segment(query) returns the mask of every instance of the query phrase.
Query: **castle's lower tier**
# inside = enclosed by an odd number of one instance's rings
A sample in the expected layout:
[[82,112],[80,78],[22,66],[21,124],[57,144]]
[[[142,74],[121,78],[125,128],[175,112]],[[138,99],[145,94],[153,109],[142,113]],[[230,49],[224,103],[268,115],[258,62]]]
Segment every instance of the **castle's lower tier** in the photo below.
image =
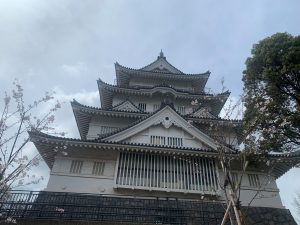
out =
[[[188,225],[196,224],[216,225],[221,223],[225,210],[225,205],[220,202],[209,202],[198,200],[192,200],[194,201],[163,198],[138,198],[126,196],[114,196],[96,195],[55,192],[23,192],[11,192],[8,196],[0,198],[0,217],[1,221],[16,220],[18,224],[30,225],[39,224],[39,225],[62,224],[78,225],[89,224],[172,224]],[[295,221],[288,210],[275,208],[261,207],[244,207],[243,210],[248,224],[265,225],[269,224],[284,225],[296,225]],[[229,219],[226,224],[230,224]]]

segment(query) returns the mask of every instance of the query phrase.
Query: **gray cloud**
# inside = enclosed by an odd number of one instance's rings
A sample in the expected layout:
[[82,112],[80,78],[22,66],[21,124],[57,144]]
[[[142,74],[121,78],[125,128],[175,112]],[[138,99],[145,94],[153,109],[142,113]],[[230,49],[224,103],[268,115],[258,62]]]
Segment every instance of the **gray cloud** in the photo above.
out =
[[[299,16],[300,1],[292,0],[287,3],[278,0],[230,1],[175,1],[171,0],[165,1],[156,0],[152,1],[124,0],[108,1],[80,0],[57,0],[49,1],[27,0],[1,0],[0,5],[0,86],[1,93],[10,88],[14,78],[18,78],[25,89],[27,99],[31,100],[42,94],[47,90],[57,90],[57,96],[67,101],[75,97],[84,103],[95,105],[99,105],[96,81],[99,77],[108,83],[113,83],[115,76],[113,63],[117,61],[124,65],[136,68],[142,67],[155,59],[159,51],[163,49],[168,60],[181,70],[190,73],[203,72],[208,70],[212,72],[208,85],[212,89],[217,91],[221,90],[220,80],[224,76],[225,84],[235,98],[242,92],[242,75],[245,59],[249,56],[252,45],[261,39],[276,32],[288,32],[295,35],[300,31]],[[294,192],[300,189],[300,183],[294,174],[299,174],[299,168],[280,178],[278,182],[284,204],[292,209],[292,197]],[[70,119],[72,113],[68,102],[57,115],[57,125],[59,129],[65,129],[71,135],[78,136],[74,119]]]

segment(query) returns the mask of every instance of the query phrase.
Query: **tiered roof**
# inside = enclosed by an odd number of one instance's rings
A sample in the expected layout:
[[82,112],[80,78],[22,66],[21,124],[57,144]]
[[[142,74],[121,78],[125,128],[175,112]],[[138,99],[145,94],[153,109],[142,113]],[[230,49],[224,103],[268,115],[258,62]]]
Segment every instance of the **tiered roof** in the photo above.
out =
[[[238,120],[226,120],[219,117],[218,116],[226,101],[230,93],[226,92],[215,95],[205,93],[203,89],[209,76],[209,72],[202,74],[185,74],[170,64],[161,51],[160,56],[152,63],[138,70],[126,68],[116,64],[117,85],[109,85],[98,79],[98,85],[101,101],[101,108],[92,107],[83,105],[74,100],[71,103],[74,114],[81,138],[79,139],[56,137],[35,131],[29,133],[30,137],[45,160],[48,166],[52,168],[55,156],[65,151],[72,153],[80,149],[81,154],[85,154],[84,150],[89,149],[94,151],[105,150],[152,152],[162,154],[184,155],[193,156],[218,157],[217,148],[221,144],[213,138],[199,130],[195,125],[215,125],[227,127],[236,128],[237,136],[241,135],[242,121]],[[205,148],[193,148],[181,146],[166,146],[150,144],[130,143],[126,143],[127,138],[148,127],[154,125],[161,124],[166,127],[169,126],[178,126],[193,137],[198,138]],[[193,112],[187,115],[183,115],[177,112],[172,105],[161,105],[161,108],[156,111],[151,113],[141,111],[134,103],[127,99],[115,106],[112,105],[113,97],[118,94],[125,96],[151,96],[156,93],[167,94],[171,95],[176,99],[186,100],[190,102],[196,99],[201,102],[201,106]],[[127,126],[99,136],[98,138],[86,141],[91,119],[95,116],[109,117],[116,118],[131,118],[135,122],[127,125]],[[133,87],[128,85],[130,78],[139,77],[144,77],[153,78],[157,77],[172,80],[192,81],[197,87],[193,92],[185,90],[177,89],[169,85],[162,84],[150,87]],[[257,160],[263,162],[270,160],[275,163],[273,169],[274,176],[278,177],[285,173],[287,170],[298,163],[300,158],[300,151],[288,154],[277,154],[261,155],[257,156]],[[230,154],[238,160],[239,156],[239,152],[229,146],[222,145],[228,152],[225,154]],[[170,117],[161,115],[162,112],[169,113]],[[172,121],[164,121],[164,118],[172,118]],[[204,110],[209,107],[209,111]]]
[[[202,156],[212,158],[218,158],[218,154],[215,150],[211,149],[190,148],[184,147],[174,147],[150,144],[132,143],[118,143],[101,139],[87,140],[58,137],[35,131],[29,132],[31,142],[33,142],[47,164],[49,168],[53,167],[55,157],[58,155],[65,155],[80,151],[83,155],[86,150],[97,151],[101,151],[105,150],[112,151],[117,151],[146,152],[162,154],[170,154],[176,156]],[[285,173],[292,167],[298,164],[300,159],[300,150],[293,153],[257,155],[257,162],[266,165],[267,161],[269,166],[264,166],[267,172],[269,168],[276,179]],[[235,151],[226,153],[234,159],[239,160],[240,156],[239,152]]]
[[144,67],[140,69],[136,69],[130,68],[123,66],[118,63],[115,64],[116,75],[117,81],[117,85],[121,87],[128,87],[130,79],[138,77],[146,78],[151,79],[157,79],[162,78],[165,80],[176,80],[184,82],[191,81],[193,82],[194,89],[196,93],[202,92],[209,77],[210,73],[209,71],[203,73],[195,74],[188,74],[184,73],[169,63],[163,53],[161,52],[155,61]]
[[98,87],[100,95],[101,101],[101,107],[105,109],[113,108],[112,107],[113,96],[116,94],[122,94],[128,96],[128,95],[143,96],[151,96],[156,93],[163,93],[161,94],[167,93],[173,95],[177,99],[187,100],[191,101],[197,99],[201,100],[202,103],[211,106],[211,114],[218,115],[223,107],[229,96],[230,92],[228,91],[214,95],[203,92],[201,93],[194,93],[184,90],[176,89],[171,86],[167,85],[159,85],[152,87],[130,87],[126,88],[108,84],[99,79],[98,82]]
[[[122,110],[117,109],[116,110],[117,106],[111,109],[106,109],[88,106],[81,104],[74,99],[71,104],[73,111],[77,124],[81,138],[85,140],[88,132],[88,125],[90,121],[93,116],[102,116],[110,118],[130,118],[138,120],[142,119],[154,113],[144,112],[140,111]],[[192,121],[196,123],[203,124],[211,124],[223,126],[228,127],[235,127],[241,129],[242,127],[242,120],[235,120],[225,119],[218,117],[202,117],[196,116],[192,114],[182,115],[181,116],[188,121]],[[124,104],[123,102],[118,105]],[[176,113],[180,114],[179,112]]]

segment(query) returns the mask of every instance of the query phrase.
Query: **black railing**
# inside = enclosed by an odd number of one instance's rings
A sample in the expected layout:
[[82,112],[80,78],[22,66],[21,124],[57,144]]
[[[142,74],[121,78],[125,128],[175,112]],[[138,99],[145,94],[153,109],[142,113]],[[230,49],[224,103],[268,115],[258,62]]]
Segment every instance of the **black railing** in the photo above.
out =
[[104,221],[116,223],[153,224],[220,224],[224,210],[223,205],[219,203],[185,200],[149,198],[136,198],[128,196],[118,196],[96,195],[55,192],[44,192],[14,191],[4,198],[0,199],[0,211],[1,219],[10,218],[26,220],[27,219],[41,220],[44,219],[49,220],[53,219],[77,221]]

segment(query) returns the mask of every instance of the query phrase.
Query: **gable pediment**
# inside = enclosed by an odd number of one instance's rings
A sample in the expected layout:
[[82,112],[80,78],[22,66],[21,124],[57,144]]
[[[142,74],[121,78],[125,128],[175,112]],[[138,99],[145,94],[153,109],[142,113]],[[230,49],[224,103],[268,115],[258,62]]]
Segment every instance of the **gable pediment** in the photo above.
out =
[[203,107],[201,108],[200,108],[191,114],[191,115],[196,117],[211,118],[216,118],[215,116],[210,113],[210,109],[207,107]]
[[162,146],[175,147],[198,148],[199,149],[211,149],[207,144],[188,133],[180,127],[172,126],[168,128],[161,124],[157,124],[159,125],[154,125],[128,138],[120,142],[129,143],[158,145]]
[[152,63],[149,65],[142,68],[142,70],[149,71],[167,72],[172,73],[178,74],[182,74],[182,72],[173,66],[167,61],[162,52],[160,56],[158,56],[157,60]]
[[[189,123],[177,113],[169,106],[167,106],[162,109],[156,113],[144,120],[137,124],[122,131],[118,133],[105,138],[103,140],[115,142],[125,142],[133,138],[148,132],[151,137],[151,129],[159,128],[161,131],[156,132],[157,134],[162,133],[162,135],[169,132],[168,129],[176,129],[181,131],[183,135],[179,135],[175,133],[173,136],[169,135],[165,135],[165,137],[177,137],[179,138],[184,136],[184,135],[196,140],[202,145],[198,147],[205,146],[217,150],[217,145],[215,141],[210,137]],[[144,141],[139,142],[142,143],[150,143],[146,141]],[[145,138],[140,140],[146,140]],[[182,147],[188,147],[187,145]],[[155,132],[152,134],[155,135]]]
[[139,108],[134,105],[131,101],[127,100],[122,103],[114,107],[113,108],[113,109],[118,110],[124,111],[135,112],[141,112]]

